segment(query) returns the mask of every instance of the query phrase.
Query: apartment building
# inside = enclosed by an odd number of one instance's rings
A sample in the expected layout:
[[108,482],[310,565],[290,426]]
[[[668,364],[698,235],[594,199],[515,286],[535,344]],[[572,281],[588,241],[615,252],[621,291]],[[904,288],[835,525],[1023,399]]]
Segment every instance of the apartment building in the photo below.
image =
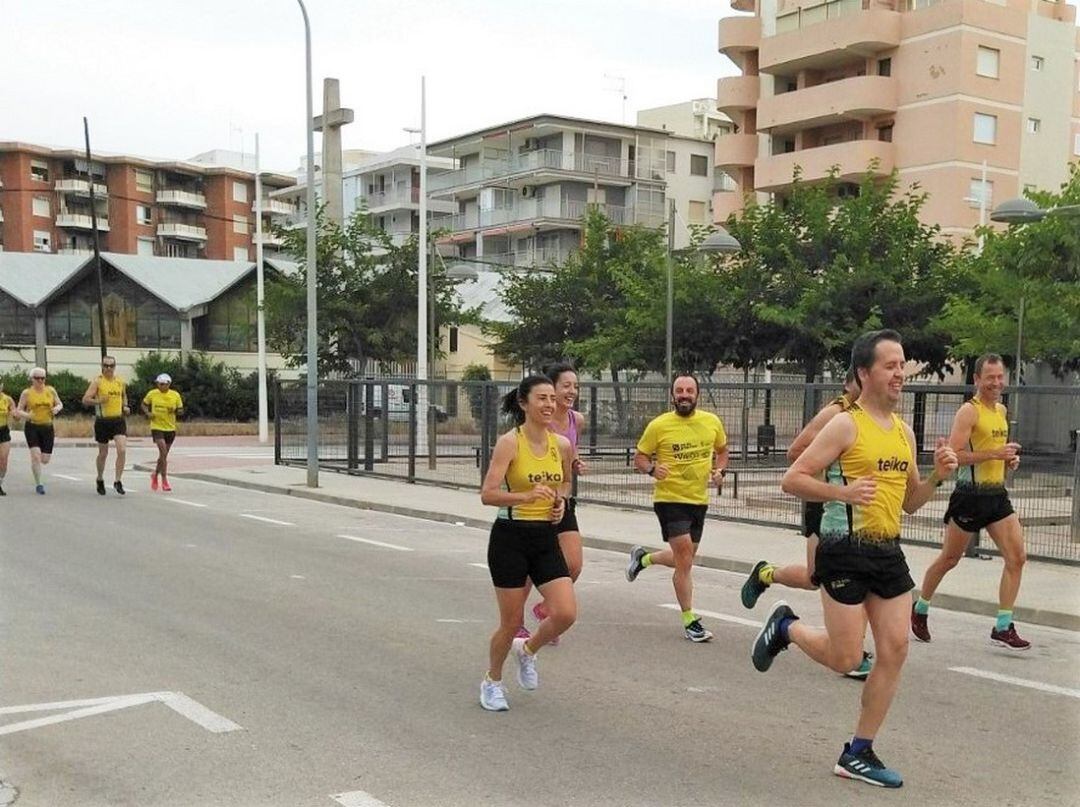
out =
[[581,244],[582,217],[593,204],[617,224],[662,225],[666,218],[666,182],[670,134],[661,130],[543,114],[494,126],[430,144],[430,154],[454,160],[455,169],[428,180],[431,197],[452,201],[456,212],[433,220],[432,227],[446,231],[440,243],[456,250],[458,256],[507,265],[529,266],[561,261]]
[[[182,161],[156,161],[125,155],[98,155],[88,164],[82,152],[74,149],[54,149],[30,144],[0,142],[0,250],[84,255],[91,252],[95,217],[101,250],[115,253],[247,261],[254,256],[254,173],[239,168]],[[285,203],[269,204],[269,190],[295,184],[291,176],[263,172],[264,232],[268,233],[271,220],[294,213]],[[267,233],[263,244],[272,249],[280,242]],[[95,202],[91,211],[91,183]]]
[[712,98],[700,98],[678,103],[639,110],[636,117],[637,125],[646,127],[664,129],[676,135],[695,139],[712,141],[722,134],[730,134],[733,129],[733,122],[729,117],[718,109],[716,99]]
[[856,184],[869,168],[882,177],[897,169],[904,188],[916,183],[930,196],[921,216],[952,234],[968,234],[979,221],[980,209],[1021,194],[1026,187],[1055,188],[1067,177],[1067,163],[1080,157],[1080,33],[1075,25],[1076,9],[1059,0],[734,0],[731,8],[747,14],[720,19],[718,49],[740,69],[742,75],[720,78],[717,87],[717,107],[735,121],[737,130],[716,140],[715,165],[732,176],[740,192],[714,196],[714,218],[719,221],[741,208],[746,193],[784,193],[797,166],[806,181],[821,180],[834,165],[843,181]]

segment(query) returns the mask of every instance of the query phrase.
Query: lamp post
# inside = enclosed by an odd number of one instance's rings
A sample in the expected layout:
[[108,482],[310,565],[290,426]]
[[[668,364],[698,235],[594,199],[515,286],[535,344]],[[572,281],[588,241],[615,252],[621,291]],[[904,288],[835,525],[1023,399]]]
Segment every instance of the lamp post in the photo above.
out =
[[[674,232],[676,213],[674,200],[670,200],[669,206],[668,229],[666,321],[665,370],[668,384],[672,381],[673,365],[673,312],[674,260]],[[712,254],[731,254],[739,252],[742,248],[740,242],[721,226],[717,226],[716,230],[697,246],[695,253]]]
[[306,93],[307,188],[306,193],[307,215],[306,258],[307,290],[307,487],[318,488],[319,471],[318,464],[318,395],[317,391],[318,349],[316,310],[317,286],[315,179],[314,172],[314,123],[312,89],[311,36],[309,18],[303,0],[297,0],[301,10],[305,27]]
[[261,445],[268,441],[268,406],[267,373],[264,284],[264,251],[262,221],[262,191],[260,161],[259,133],[255,132],[255,216],[256,254],[257,350],[257,373],[258,393],[257,402],[258,424],[258,438]]

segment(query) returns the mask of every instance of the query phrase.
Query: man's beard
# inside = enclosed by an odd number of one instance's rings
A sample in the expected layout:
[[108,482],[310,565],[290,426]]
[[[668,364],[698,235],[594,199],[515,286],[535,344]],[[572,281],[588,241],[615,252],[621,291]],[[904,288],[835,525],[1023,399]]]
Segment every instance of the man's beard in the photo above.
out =
[[677,400],[675,403],[675,411],[681,416],[687,417],[693,414],[696,408],[696,401],[692,402],[684,400]]

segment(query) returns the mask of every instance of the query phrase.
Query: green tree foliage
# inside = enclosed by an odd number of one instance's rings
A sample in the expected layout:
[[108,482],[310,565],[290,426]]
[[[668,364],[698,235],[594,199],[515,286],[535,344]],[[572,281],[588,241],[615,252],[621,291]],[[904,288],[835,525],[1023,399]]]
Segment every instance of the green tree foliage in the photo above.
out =
[[[155,379],[161,373],[168,373],[172,379],[172,387],[183,396],[186,418],[211,419],[247,422],[257,418],[257,397],[258,383],[257,372],[245,375],[203,353],[189,352],[182,358],[153,351],[144,355],[134,364],[134,377],[130,379],[128,393],[132,411],[136,411],[145,394],[155,386]],[[273,384],[273,373],[268,382]]]
[[[1080,220],[1073,215],[1050,214],[1043,221],[1001,229],[987,228],[983,233],[985,241],[982,253],[970,249],[960,264],[961,281],[947,299],[937,325],[950,334],[949,344],[955,356],[971,358],[985,352],[996,352],[1015,362],[1020,303],[1024,299],[1022,360],[1045,360],[1057,373],[1080,368]],[[1057,192],[1032,192],[1028,196],[1045,210],[1080,204],[1080,163],[1073,162],[1068,179]]]
[[[385,363],[410,361],[415,358],[417,333],[417,264],[418,246],[416,236],[397,246],[390,235],[379,229],[365,212],[359,211],[341,226],[327,219],[321,206],[317,213],[317,311],[319,342],[319,372],[354,376],[361,372],[368,358]],[[299,367],[306,363],[306,229],[278,230],[285,243],[285,249],[299,262],[299,271],[292,275],[277,275],[267,279],[266,294],[268,346],[285,356],[290,366]],[[436,320],[442,326],[460,325],[474,320],[474,313],[461,310],[452,280],[446,277],[442,261],[434,260],[428,276],[436,295]]]

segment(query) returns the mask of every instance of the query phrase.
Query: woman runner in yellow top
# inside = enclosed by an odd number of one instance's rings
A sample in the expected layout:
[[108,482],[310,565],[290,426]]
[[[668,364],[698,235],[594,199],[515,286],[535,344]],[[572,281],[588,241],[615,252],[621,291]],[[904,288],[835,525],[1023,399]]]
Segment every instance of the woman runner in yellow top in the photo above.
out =
[[0,496],[6,495],[3,489],[3,483],[7,471],[11,444],[10,427],[10,419],[14,413],[15,403],[13,399],[4,392],[2,375],[0,377]]
[[51,461],[55,438],[53,419],[64,407],[54,388],[46,385],[46,372],[43,368],[35,367],[30,372],[31,387],[23,391],[14,414],[27,422],[24,427],[24,435],[30,452],[32,473],[35,481],[35,490],[40,496],[46,493],[43,481],[43,467]]
[[[498,439],[481,491],[482,503],[500,508],[490,534],[487,557],[500,614],[500,623],[490,639],[489,666],[482,682],[480,700],[482,707],[493,712],[509,709],[502,685],[502,669],[507,656],[512,650],[518,663],[517,680],[522,689],[535,689],[539,685],[534,656],[539,649],[569,629],[576,619],[577,606],[569,571],[560,548],[556,527],[565,514],[574,454],[568,439],[549,430],[556,407],[556,391],[547,376],[528,376],[503,400],[503,409],[517,425]],[[521,623],[530,579],[543,597],[546,616],[529,639],[514,637]]]
[[148,392],[142,402],[142,412],[150,418],[151,436],[158,450],[158,458],[151,479],[151,489],[157,491],[160,483],[162,492],[170,492],[172,489],[168,480],[168,455],[175,438],[177,429],[177,416],[183,412],[183,401],[179,393],[171,388],[171,376],[166,373],[160,373],[155,380],[156,388]]

